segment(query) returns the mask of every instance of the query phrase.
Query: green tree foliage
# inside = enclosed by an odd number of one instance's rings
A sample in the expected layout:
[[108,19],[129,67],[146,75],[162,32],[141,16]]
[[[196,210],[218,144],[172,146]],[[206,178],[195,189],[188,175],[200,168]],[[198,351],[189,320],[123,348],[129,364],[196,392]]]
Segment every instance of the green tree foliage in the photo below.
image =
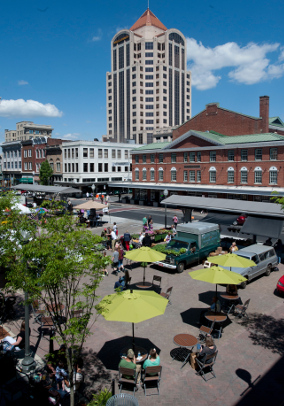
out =
[[[4,208],[1,212],[1,223],[7,233],[19,242],[13,252],[13,261],[9,261],[9,268],[7,276],[9,286],[15,289],[25,289],[28,293],[30,302],[37,300],[55,321],[55,333],[53,339],[66,346],[66,355],[71,391],[70,397],[71,405],[74,405],[73,374],[73,367],[92,326],[96,319],[95,304],[97,297],[96,292],[103,275],[102,271],[110,261],[110,257],[105,257],[94,248],[101,240],[100,236],[95,236],[85,228],[79,228],[75,226],[73,217],[68,215],[47,217],[46,222],[39,227],[29,219],[12,210],[9,219],[9,223],[2,224],[7,217]],[[13,206],[8,198],[0,203],[0,208]],[[6,253],[11,246],[10,242],[5,248]],[[24,231],[30,234],[25,236]],[[3,258],[9,255],[3,254]]]
[[48,161],[46,160],[41,164],[39,177],[40,179],[40,184],[43,185],[47,185],[49,184],[49,180],[53,174],[53,171]]

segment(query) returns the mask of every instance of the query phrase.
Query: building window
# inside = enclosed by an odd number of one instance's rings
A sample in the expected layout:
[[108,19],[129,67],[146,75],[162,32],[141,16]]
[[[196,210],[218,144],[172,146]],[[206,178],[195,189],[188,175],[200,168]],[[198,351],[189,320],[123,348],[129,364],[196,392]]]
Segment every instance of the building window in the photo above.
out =
[[216,168],[212,167],[211,169],[210,167],[209,174],[209,179],[210,183],[216,183]]
[[[87,158],[88,156],[88,149],[87,148],[83,148],[83,158]],[[68,149],[68,159],[69,157],[69,152],[70,152]]]
[[227,182],[230,183],[234,183],[234,170],[228,169],[227,176]]
[[31,157],[32,155],[32,150],[30,148],[28,151],[28,157]]
[[124,154],[125,159],[128,159],[128,150],[126,150],[125,149]]
[[201,180],[201,172],[199,169],[197,172],[197,182],[199,182],[200,184]]
[[190,162],[195,162],[195,152],[190,152]]
[[116,158],[116,150],[114,149],[112,149],[112,158]]
[[257,148],[256,150],[255,148],[255,160],[257,161],[261,161],[262,159],[262,150],[261,148]]
[[155,179],[155,172],[153,168],[151,168],[150,173],[150,181],[154,181]]
[[135,163],[139,163],[139,155],[135,155]]
[[163,169],[161,168],[159,168],[158,175],[158,179],[159,181],[163,181]]
[[108,158],[108,149],[104,149],[104,158]]
[[254,174],[254,183],[257,184],[261,184],[262,182],[262,172],[261,168],[257,167],[256,169],[255,167]]
[[84,173],[88,172],[88,163],[84,163],[83,166],[83,172],[86,172]]
[[61,166],[60,162],[57,162],[56,165],[56,172],[60,172],[61,170]]
[[146,155],[142,155],[142,162],[145,163],[146,163]]
[[277,184],[277,178],[278,172],[276,167],[271,167],[269,170],[269,183],[275,185]]
[[151,154],[150,157],[150,162],[153,163],[155,162],[155,158],[154,154]]
[[139,169],[136,168],[135,171],[135,180],[138,181],[139,181]]
[[171,161],[172,163],[176,163],[176,153],[172,153],[171,156]]
[[188,153],[186,152],[184,152],[184,162],[188,162]]
[[163,154],[159,154],[159,163],[163,163]]
[[247,161],[248,159],[248,150],[244,149],[242,149],[241,152],[241,161]]
[[247,184],[248,180],[248,173],[247,168],[243,167],[242,169],[241,167],[241,183],[243,184]]
[[195,171],[194,170],[190,170],[189,173],[189,178],[190,182],[195,182]]
[[201,153],[199,150],[197,153],[197,162],[201,162]]
[[104,166],[104,172],[108,172],[108,163],[105,163]]
[[142,173],[142,180],[145,181],[147,180],[147,172],[146,168],[143,168]]
[[210,151],[210,162],[216,162],[216,151]]
[[176,181],[176,168],[172,168],[171,171],[171,181],[174,182]]
[[277,160],[277,148],[270,148],[270,160]]
[[29,162],[29,170],[32,170],[32,162]]
[[[24,150],[24,158],[28,157],[27,156],[27,150]],[[7,156],[9,159],[9,152],[7,152]]]
[[[28,165],[26,161],[24,164],[24,170],[27,170],[28,169]],[[8,164],[9,164],[9,163],[8,162]]]
[[228,161],[234,161],[234,150],[229,150],[228,153]]
[[186,182],[188,181],[188,172],[189,171],[185,170],[184,171],[183,181]]
[[[103,157],[102,153],[102,149],[98,149],[98,158],[102,158]],[[90,155],[90,157],[91,157],[91,156]]]
[[98,172],[103,172],[103,164],[102,163],[98,163]]

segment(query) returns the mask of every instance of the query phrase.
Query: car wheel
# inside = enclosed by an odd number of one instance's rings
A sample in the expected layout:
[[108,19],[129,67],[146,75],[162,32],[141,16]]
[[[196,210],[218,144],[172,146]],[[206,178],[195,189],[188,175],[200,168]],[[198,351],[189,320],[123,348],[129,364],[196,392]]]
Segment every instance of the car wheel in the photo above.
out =
[[240,284],[241,289],[245,289],[247,285],[247,281],[245,281]]
[[270,263],[267,267],[265,274],[267,276],[269,276],[271,272],[272,267]]
[[178,273],[182,273],[184,270],[184,262],[183,264],[182,262],[178,264],[177,267],[177,271]]

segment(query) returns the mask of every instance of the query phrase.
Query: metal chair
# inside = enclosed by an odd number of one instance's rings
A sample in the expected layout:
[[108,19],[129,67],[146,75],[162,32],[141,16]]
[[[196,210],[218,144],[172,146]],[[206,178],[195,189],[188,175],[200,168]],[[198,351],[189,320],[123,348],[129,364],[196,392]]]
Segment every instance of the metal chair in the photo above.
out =
[[162,277],[155,275],[153,275],[152,285],[156,287],[161,288],[161,285]]
[[247,310],[251,299],[249,299],[243,304],[245,305],[239,305],[241,304],[236,305],[234,309],[234,315],[239,317],[240,318],[244,317],[248,317],[247,313],[246,312]]
[[205,341],[206,336],[211,334],[214,328],[215,323],[215,319],[211,324],[211,326],[209,327],[202,325],[201,326],[199,329],[199,337],[201,341]]
[[135,397],[135,392],[136,388],[137,380],[136,370],[134,369],[119,367],[119,377],[118,384],[120,392],[120,394],[123,388],[123,385],[127,386],[128,385],[133,385],[133,392]]
[[218,352],[217,350],[214,354],[208,355],[207,355],[203,361],[199,360],[197,356],[196,359],[197,365],[199,369],[196,373],[196,375],[200,375],[206,382],[210,379],[206,379],[205,373],[204,369],[209,369],[209,371],[207,371],[213,375],[213,378],[209,378],[211,379],[216,378],[216,376],[214,372],[213,367],[215,363]]
[[144,389],[144,393],[146,397],[146,385],[149,384],[153,384],[157,387],[158,395],[160,394],[160,385],[162,370],[162,366],[149,366],[145,368],[145,371],[142,377],[142,386]]
[[171,288],[168,288],[166,292],[161,292],[160,295],[165,298],[168,299],[168,303],[171,304],[170,298],[173,288],[174,287],[169,287]]
[[121,393],[123,394],[119,394],[115,395],[108,399],[106,406],[115,406],[119,405],[124,406],[138,406],[138,400],[134,397],[132,395]]

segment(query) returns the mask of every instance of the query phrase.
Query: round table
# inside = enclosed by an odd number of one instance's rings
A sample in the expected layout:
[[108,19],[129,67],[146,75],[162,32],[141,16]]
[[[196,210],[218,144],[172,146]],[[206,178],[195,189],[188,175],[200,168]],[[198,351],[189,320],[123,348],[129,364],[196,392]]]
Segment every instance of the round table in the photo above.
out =
[[198,343],[198,339],[192,335],[183,333],[184,334],[179,334],[173,337],[173,343],[180,347],[179,350],[174,352],[172,358],[174,359],[179,358],[183,363],[181,367],[182,369],[188,360],[190,356],[191,352],[190,350]]
[[234,301],[236,300],[239,300],[239,296],[237,295],[236,295],[223,294],[219,296],[225,300]]
[[152,284],[149,282],[145,282],[141,281],[143,282],[139,282],[135,284],[136,287],[140,289],[148,289],[152,287]]
[[227,315],[225,313],[219,312],[209,311],[203,315],[209,321],[213,322],[215,320],[216,323],[220,323],[224,322],[227,318]]

